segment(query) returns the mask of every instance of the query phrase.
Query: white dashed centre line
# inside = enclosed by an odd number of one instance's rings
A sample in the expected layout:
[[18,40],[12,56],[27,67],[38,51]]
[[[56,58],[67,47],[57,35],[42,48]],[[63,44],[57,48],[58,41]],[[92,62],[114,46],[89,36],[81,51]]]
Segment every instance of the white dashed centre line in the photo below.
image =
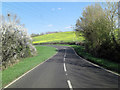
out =
[[64,61],[65,63],[65,59],[64,57]]
[[70,80],[67,80],[69,88],[71,89],[69,90],[73,90]]
[[[64,75],[68,76],[67,72],[65,71],[67,71],[65,63],[66,52],[66,48],[63,49],[65,49],[64,60],[64,64],[63,62],[64,66],[64,71],[67,73]],[[68,85],[70,89],[71,90],[73,90],[70,80],[67,80]]]
[[65,73],[67,70],[64,62],[64,69]]
[[64,59],[66,56],[66,48],[64,48],[65,50]]
[[66,53],[66,49],[64,47],[65,50],[64,61],[63,65],[64,63],[64,71],[66,72],[67,71],[65,63],[65,59]]

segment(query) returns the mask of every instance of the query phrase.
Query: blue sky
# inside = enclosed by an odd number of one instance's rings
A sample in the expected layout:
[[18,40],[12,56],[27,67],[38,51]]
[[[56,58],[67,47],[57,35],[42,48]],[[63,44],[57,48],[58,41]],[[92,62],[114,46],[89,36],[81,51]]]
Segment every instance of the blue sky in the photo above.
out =
[[75,25],[76,21],[81,15],[84,8],[89,5],[94,4],[94,2],[23,2],[3,2],[2,5],[2,12],[4,16],[8,13],[16,14],[20,19],[21,24],[25,24],[25,26],[28,30],[28,32],[29,34],[34,33],[44,33],[50,31],[50,32],[55,31],[72,31],[71,25]]

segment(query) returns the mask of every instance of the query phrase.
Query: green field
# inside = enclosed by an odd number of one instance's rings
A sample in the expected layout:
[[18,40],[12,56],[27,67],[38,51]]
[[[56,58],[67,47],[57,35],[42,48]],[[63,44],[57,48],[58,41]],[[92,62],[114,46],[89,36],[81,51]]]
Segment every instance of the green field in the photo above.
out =
[[77,38],[74,31],[70,31],[68,32],[61,32],[57,33],[47,34],[39,36],[33,37],[33,44],[40,43],[44,43],[55,42],[59,43],[64,42],[74,42],[78,41],[81,42],[84,40],[84,37],[80,36],[82,37]]
[[6,69],[7,70],[2,71],[2,85],[3,87],[8,84],[15,79],[26,72],[31,69],[45,60],[46,60],[50,57],[54,55],[57,51],[56,52],[56,48],[52,47],[44,46],[36,46],[36,48],[38,52],[37,56],[25,58],[23,59],[18,63],[13,66]]

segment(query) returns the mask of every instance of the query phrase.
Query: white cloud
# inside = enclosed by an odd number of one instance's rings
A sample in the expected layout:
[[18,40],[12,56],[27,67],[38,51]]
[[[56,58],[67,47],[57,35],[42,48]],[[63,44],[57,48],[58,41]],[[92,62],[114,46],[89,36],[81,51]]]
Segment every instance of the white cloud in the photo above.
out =
[[55,8],[50,9],[53,11],[55,11]]
[[51,8],[51,11],[60,10],[62,10],[62,8]]
[[58,8],[58,10],[61,10],[63,8]]
[[72,28],[72,26],[67,26],[69,27],[64,27],[67,29]]
[[49,23],[48,27],[52,27],[54,25],[50,24]]

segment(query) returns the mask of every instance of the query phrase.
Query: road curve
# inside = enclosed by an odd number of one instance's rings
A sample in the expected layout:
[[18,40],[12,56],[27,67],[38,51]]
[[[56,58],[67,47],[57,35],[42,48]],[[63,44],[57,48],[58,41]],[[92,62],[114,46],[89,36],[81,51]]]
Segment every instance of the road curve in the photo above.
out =
[[105,70],[95,66],[87,62],[75,54],[75,53],[72,48],[65,46],[52,46],[58,48],[58,52],[56,55],[49,59],[44,63],[40,65],[36,68],[9,86],[6,88],[71,88],[71,90],[75,88],[118,88],[119,84],[118,81],[120,77],[116,75],[106,71]]

